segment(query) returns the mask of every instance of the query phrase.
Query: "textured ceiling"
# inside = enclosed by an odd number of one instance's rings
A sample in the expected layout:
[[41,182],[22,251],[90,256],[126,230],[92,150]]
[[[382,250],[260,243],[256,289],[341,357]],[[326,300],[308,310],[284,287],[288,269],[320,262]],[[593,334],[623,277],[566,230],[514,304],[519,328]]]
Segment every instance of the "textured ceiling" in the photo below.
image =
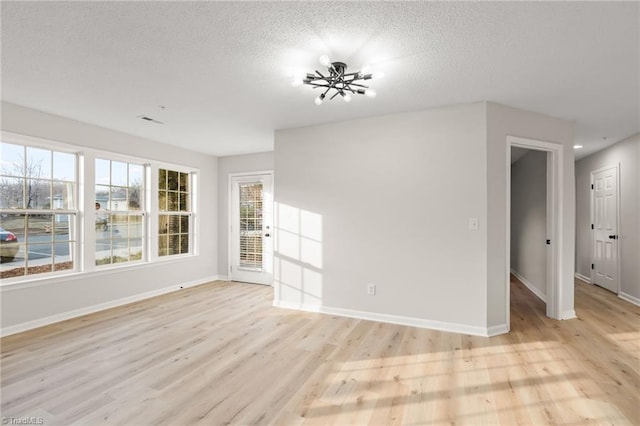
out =
[[[314,2],[2,2],[2,100],[117,130],[217,155],[226,155],[272,150],[273,130],[461,103],[487,100],[576,121],[576,142],[586,147],[576,153],[585,155],[639,131],[640,65],[639,3],[499,2],[397,2]],[[309,87],[291,87],[289,74],[296,69],[307,71],[319,69],[318,58],[322,53],[347,63],[353,72],[366,62],[387,75],[375,84],[378,98],[355,97],[350,104],[337,99],[317,107],[313,101],[317,93]],[[141,113],[167,123],[160,125],[139,120]]]

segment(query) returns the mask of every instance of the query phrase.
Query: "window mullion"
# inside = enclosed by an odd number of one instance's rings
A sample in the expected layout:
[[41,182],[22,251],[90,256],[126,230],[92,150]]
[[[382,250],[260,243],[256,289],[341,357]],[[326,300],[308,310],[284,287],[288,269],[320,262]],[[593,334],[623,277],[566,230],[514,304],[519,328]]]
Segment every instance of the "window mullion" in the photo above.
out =
[[[78,153],[63,152],[48,146],[37,146],[18,141],[5,142],[3,133],[3,139],[0,143],[0,148],[3,153],[3,161],[0,174],[7,177],[7,187],[3,189],[2,208],[1,226],[8,232],[4,238],[13,238],[3,242],[3,260],[0,279],[26,279],[37,275],[78,268],[76,252],[79,242],[75,229],[81,209],[74,202],[78,185]],[[73,168],[73,177],[69,178],[66,174],[58,174],[55,170],[69,171],[69,167]],[[57,188],[54,184],[54,176],[61,181],[60,193],[56,193]],[[33,206],[27,203],[28,199],[33,199]],[[58,209],[59,204],[66,208]],[[49,173],[42,171],[43,166]]]
[[[146,216],[147,202],[145,198],[148,185],[149,187],[145,164],[105,158],[95,158],[96,166],[94,188],[99,184],[106,192],[106,204],[104,209],[100,206],[99,214],[94,215],[95,219],[93,233],[95,237],[94,248],[95,265],[102,268],[111,265],[132,262],[147,261],[148,257],[146,253]],[[96,203],[98,202],[97,191],[94,191]],[[104,223],[100,218],[104,216]]]

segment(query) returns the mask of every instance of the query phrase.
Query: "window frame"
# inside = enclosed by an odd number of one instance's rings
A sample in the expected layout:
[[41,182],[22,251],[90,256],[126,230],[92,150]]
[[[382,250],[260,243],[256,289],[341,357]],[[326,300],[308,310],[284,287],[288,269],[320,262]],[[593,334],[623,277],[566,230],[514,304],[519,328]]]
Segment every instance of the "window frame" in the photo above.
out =
[[[127,156],[124,157],[110,153],[102,152],[97,152],[93,159],[93,172],[94,182],[93,189],[94,203],[97,202],[97,193],[96,188],[99,184],[95,181],[97,160],[109,161],[109,185],[101,184],[99,185],[109,187],[109,201],[111,198],[111,189],[115,187],[118,188],[125,188],[120,185],[113,185],[113,175],[112,162],[127,163],[127,175],[129,174],[129,165],[141,166],[143,170],[143,187],[141,192],[142,202],[139,210],[133,210],[129,209],[125,210],[104,210],[107,215],[138,216],[141,218],[142,237],[142,253],[140,259],[133,260],[129,260],[122,262],[112,262],[100,265],[96,263],[96,244],[98,240],[104,240],[104,238],[97,239],[96,221],[97,217],[95,209],[94,210],[93,230],[95,238],[93,249],[94,261],[93,265],[96,270],[101,270],[135,265],[136,264],[145,263],[149,261],[148,223],[149,211],[148,192],[149,180],[148,175],[149,161]],[[113,241],[112,233],[108,241]],[[111,253],[110,257],[113,257],[113,248],[111,248]],[[131,237],[126,239],[130,243]],[[127,176],[127,182],[129,184],[128,180],[130,176]],[[132,187],[126,186],[127,190]]]
[[[72,195],[76,209],[55,209],[51,208],[45,209],[23,208],[7,208],[0,208],[1,214],[13,214],[24,215],[25,219],[24,231],[26,240],[19,242],[27,247],[31,244],[27,242],[29,237],[28,217],[38,215],[68,215],[74,217],[69,222],[69,240],[64,241],[72,244],[72,248],[69,253],[73,262],[73,267],[68,269],[55,270],[55,253],[52,253],[51,259],[52,271],[28,275],[29,262],[27,258],[23,264],[25,274],[2,279],[2,287],[9,285],[73,274],[82,271],[83,257],[80,247],[84,238],[82,223],[82,208],[80,192],[81,186],[81,170],[83,169],[84,155],[79,147],[25,135],[2,131],[0,141],[3,143],[22,146],[26,154],[27,147],[51,151],[51,176],[45,179],[41,178],[37,180],[47,180],[50,184],[50,198],[53,190],[53,183],[57,181],[53,176],[53,152],[69,154],[74,156],[75,180],[61,181],[74,183]],[[52,235],[51,246],[55,246],[55,239]],[[20,177],[26,181],[29,178],[25,175]],[[72,228],[75,239],[71,238]]]
[[[200,170],[194,167],[161,161],[63,142],[46,138],[42,138],[1,130],[1,142],[66,153],[75,155],[76,176],[74,193],[76,210],[69,213],[65,210],[53,210],[51,214],[75,214],[74,268],[70,269],[1,279],[0,286],[3,290],[26,288],[60,282],[67,277],[90,277],[117,272],[122,269],[141,269],[168,262],[178,262],[199,255],[199,189],[198,185]],[[96,187],[95,176],[96,159],[101,159],[143,165],[145,185],[143,193],[144,214],[143,225],[143,255],[141,260],[130,261],[105,265],[95,265],[96,249],[95,214],[95,203]],[[158,171],[161,167],[189,174],[190,184],[190,216],[189,234],[190,242],[189,253],[164,256],[158,256],[158,226],[160,213],[158,202]]]
[[[150,252],[152,262],[163,262],[187,258],[199,255],[198,220],[198,182],[199,170],[196,168],[159,161],[152,164],[152,179],[154,186],[151,197],[153,212],[150,219],[150,243],[153,248]],[[178,211],[161,211],[159,207],[159,174],[160,168],[187,174],[189,175],[189,195],[190,199],[189,204],[190,209],[188,212]],[[159,256],[159,224],[161,215],[189,216],[189,253],[183,253]]]

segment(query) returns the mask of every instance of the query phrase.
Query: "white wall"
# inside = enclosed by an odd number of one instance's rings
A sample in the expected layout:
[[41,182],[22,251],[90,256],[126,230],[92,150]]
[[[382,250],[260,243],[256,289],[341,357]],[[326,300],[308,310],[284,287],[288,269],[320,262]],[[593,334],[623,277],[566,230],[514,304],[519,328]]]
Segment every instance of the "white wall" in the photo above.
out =
[[501,327],[507,321],[507,286],[509,285],[506,274],[507,268],[506,243],[506,191],[507,186],[506,177],[507,157],[508,153],[506,143],[507,136],[512,136],[554,143],[562,147],[563,162],[561,166],[562,197],[558,200],[562,232],[560,241],[555,242],[562,255],[562,263],[559,267],[564,291],[560,298],[560,318],[574,318],[573,279],[575,220],[573,131],[574,123],[569,121],[529,112],[490,102],[487,105],[487,164],[488,216],[487,230],[488,234],[487,251],[488,255],[487,272],[487,310],[489,327]]
[[620,180],[620,223],[619,236],[621,269],[620,280],[621,296],[629,298],[640,304],[640,165],[640,134],[635,135],[576,162],[576,200],[577,204],[576,241],[576,272],[587,277],[591,277],[591,268],[592,238],[590,226],[591,222],[590,213],[591,193],[590,186],[591,172],[600,168],[619,164]]
[[[573,318],[574,206],[573,123],[492,103],[478,103],[276,132],[275,146],[276,200],[276,226],[275,305],[335,313],[477,334],[493,334],[507,331],[507,297],[508,291],[506,241],[507,135],[557,143],[562,149],[562,197],[559,201],[561,237],[557,243],[562,255],[560,269],[564,292],[560,298],[560,318]],[[479,217],[479,231],[468,231],[470,217]],[[366,283],[377,284],[377,294],[371,297],[366,294]]]
[[228,256],[229,202],[229,174],[260,171],[269,171],[274,169],[274,156],[273,152],[266,152],[252,154],[222,157],[218,157],[218,204],[219,208],[218,217],[218,273],[220,277],[228,278],[229,272]]
[[542,151],[528,150],[526,154],[511,165],[511,239],[510,252],[511,268],[536,295],[546,301],[547,240],[547,153]]
[[[275,137],[276,225],[275,305],[336,313],[478,334],[486,334],[486,197],[486,148],[485,103],[476,103],[417,112],[362,119],[333,124],[277,131]],[[468,230],[471,216],[479,219],[480,230]],[[367,295],[367,282],[377,285],[376,296]]]
[[[199,187],[200,193],[198,210],[206,213],[199,217],[200,236],[198,256],[140,266],[134,266],[102,272],[97,272],[47,279],[39,277],[29,284],[19,284],[0,287],[2,313],[1,318],[3,335],[115,304],[124,300],[134,300],[142,295],[148,295],[179,288],[180,286],[209,281],[216,278],[217,270],[217,159],[214,157],[151,141],[7,103],[2,103],[2,130],[86,147],[192,167],[199,169]],[[88,200],[91,209],[94,200]]]

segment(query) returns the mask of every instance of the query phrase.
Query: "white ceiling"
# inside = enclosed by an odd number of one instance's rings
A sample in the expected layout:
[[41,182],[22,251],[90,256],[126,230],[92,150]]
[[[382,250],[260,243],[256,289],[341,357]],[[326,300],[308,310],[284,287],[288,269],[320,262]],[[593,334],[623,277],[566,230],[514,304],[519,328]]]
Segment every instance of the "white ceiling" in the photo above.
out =
[[[444,2],[341,2],[2,2],[2,100],[117,130],[215,155],[227,155],[272,150],[273,130],[461,103],[487,100],[576,121],[576,142],[586,147],[576,153],[583,156],[640,131],[640,62],[639,3],[579,2]],[[350,104],[337,99],[317,107],[313,101],[318,92],[306,86],[292,88],[289,74],[295,69],[311,72],[320,68],[317,58],[322,54],[347,63],[353,72],[367,62],[387,76],[374,84],[379,96],[374,99],[358,96]],[[143,113],[166,123],[162,126],[135,118]]]

